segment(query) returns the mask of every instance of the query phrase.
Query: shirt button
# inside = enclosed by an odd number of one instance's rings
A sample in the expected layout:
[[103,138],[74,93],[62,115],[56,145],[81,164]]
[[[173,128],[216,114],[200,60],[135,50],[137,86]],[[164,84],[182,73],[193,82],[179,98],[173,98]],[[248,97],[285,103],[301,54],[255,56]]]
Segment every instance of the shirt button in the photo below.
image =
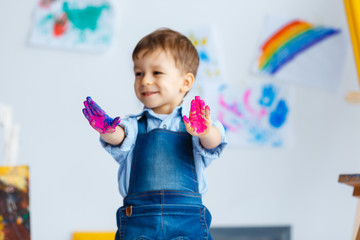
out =
[[166,123],[165,125],[164,123],[163,128],[166,129],[167,127]]

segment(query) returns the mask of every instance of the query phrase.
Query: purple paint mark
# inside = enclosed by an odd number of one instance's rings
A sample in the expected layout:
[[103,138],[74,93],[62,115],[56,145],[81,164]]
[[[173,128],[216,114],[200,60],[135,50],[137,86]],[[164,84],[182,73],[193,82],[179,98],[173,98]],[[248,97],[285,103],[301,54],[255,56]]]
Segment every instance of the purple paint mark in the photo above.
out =
[[194,100],[191,101],[191,104],[190,115],[188,119],[187,116],[183,116],[183,120],[188,124],[191,126],[192,130],[199,134],[204,132],[207,128],[206,123],[206,119],[204,118],[205,114],[205,110],[210,111],[209,105],[205,107],[205,101],[201,100],[199,96],[196,96]]
[[227,121],[225,119],[225,114],[226,116],[225,112],[222,112],[222,111],[218,113],[218,119],[223,125],[225,129],[225,131],[236,132],[240,129],[241,129],[241,125],[239,124],[235,127],[234,125],[233,127],[231,123],[227,123]]
[[221,93],[218,100],[220,105],[221,106],[228,110],[237,116],[241,118],[243,117],[243,115],[239,110],[238,103],[234,101],[232,105],[229,105],[225,102],[224,97]]
[[249,98],[250,98],[251,91],[250,89],[245,92],[243,102],[244,100],[244,106],[247,111],[254,117],[259,119],[265,116],[267,112],[266,109],[262,108],[259,112],[256,112],[255,109],[250,106]]
[[120,117],[115,117],[117,118],[113,119],[106,114],[91,98],[92,97],[87,97],[86,101],[84,101],[84,106],[86,107],[82,110],[84,115],[89,122],[90,125],[97,131],[102,134],[115,132],[116,128],[120,122]]

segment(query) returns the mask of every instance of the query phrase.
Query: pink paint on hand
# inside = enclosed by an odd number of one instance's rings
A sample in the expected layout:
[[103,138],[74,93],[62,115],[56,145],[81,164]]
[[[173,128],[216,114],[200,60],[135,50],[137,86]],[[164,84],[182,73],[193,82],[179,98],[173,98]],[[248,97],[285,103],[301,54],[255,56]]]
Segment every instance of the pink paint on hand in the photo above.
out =
[[205,108],[210,110],[211,109],[207,106],[205,107],[205,101],[201,100],[199,96],[196,96],[194,100],[191,101],[191,106],[189,119],[185,116],[183,116],[184,121],[188,124],[190,124],[190,125],[193,130],[194,131],[199,134],[204,132],[207,128],[206,123],[206,119],[204,118],[205,112]]

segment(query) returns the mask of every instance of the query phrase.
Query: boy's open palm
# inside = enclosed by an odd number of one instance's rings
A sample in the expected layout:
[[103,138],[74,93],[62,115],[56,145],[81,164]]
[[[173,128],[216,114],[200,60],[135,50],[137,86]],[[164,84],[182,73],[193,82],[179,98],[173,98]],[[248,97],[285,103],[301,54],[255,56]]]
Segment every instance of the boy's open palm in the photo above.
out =
[[120,122],[120,117],[115,117],[117,118],[113,119],[106,114],[91,98],[92,97],[87,97],[86,101],[84,101],[84,106],[86,107],[82,110],[84,115],[89,122],[90,125],[97,131],[102,134],[115,132],[116,128]]
[[201,100],[199,96],[197,96],[191,101],[191,105],[189,119],[185,114],[183,117],[184,122],[187,132],[193,136],[206,136],[212,124],[212,122],[210,114],[210,109],[208,105],[205,106],[205,101]]

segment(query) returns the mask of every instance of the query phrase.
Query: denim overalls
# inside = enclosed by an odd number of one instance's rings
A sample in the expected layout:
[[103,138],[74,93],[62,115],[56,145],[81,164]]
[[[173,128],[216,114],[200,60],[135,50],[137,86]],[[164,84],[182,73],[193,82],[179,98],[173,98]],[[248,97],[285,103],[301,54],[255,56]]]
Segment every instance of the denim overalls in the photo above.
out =
[[128,194],[124,199],[124,206],[117,211],[117,222],[118,230],[114,240],[188,240],[212,239],[209,232],[209,228],[211,220],[211,216],[206,207],[202,205],[201,195],[199,193],[193,154],[192,139],[191,135],[187,133],[183,121],[181,124],[179,132],[176,132],[160,128],[147,132],[147,122],[145,113],[138,122],[138,134],[136,142],[132,164]]

